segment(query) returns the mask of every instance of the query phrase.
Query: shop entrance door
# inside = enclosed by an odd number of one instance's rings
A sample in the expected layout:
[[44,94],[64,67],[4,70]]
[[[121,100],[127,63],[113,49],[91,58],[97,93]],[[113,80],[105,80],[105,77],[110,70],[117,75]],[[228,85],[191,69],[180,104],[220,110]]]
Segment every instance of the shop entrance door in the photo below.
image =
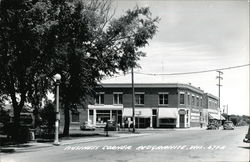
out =
[[157,126],[157,116],[152,116],[152,124],[153,128],[156,128]]
[[185,126],[185,115],[181,114],[180,114],[179,118],[180,116],[180,123],[179,127],[182,128],[186,127]]

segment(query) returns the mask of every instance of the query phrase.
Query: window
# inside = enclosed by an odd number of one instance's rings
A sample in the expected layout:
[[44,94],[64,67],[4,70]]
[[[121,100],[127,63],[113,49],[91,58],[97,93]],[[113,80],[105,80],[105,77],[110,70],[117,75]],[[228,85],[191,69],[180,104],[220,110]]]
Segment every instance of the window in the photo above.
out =
[[140,105],[144,104],[144,94],[142,93],[138,93],[136,94],[135,95],[135,104]]
[[94,115],[93,110],[89,110],[89,119],[91,122],[91,124],[93,124],[94,118],[93,113]]
[[96,123],[99,123],[97,124],[101,123],[102,124],[108,121],[109,119],[110,121],[110,117],[112,112],[109,110],[96,110]]
[[184,94],[182,92],[180,95],[180,104],[184,104]]
[[203,102],[201,97],[200,102],[200,107],[202,107],[202,102]]
[[157,110],[155,109],[152,110],[152,115],[157,115]]
[[97,92],[95,100],[95,104],[104,104],[104,93],[102,92],[98,93]]
[[74,122],[79,122],[79,113],[72,113],[72,116],[71,121]]
[[168,93],[159,93],[159,105],[167,105],[168,103]]
[[195,105],[195,98],[196,97],[192,96],[192,105]]
[[186,123],[188,123],[189,119],[189,110],[186,110],[187,114]]
[[190,105],[190,95],[188,93],[188,105]]
[[116,92],[113,94],[113,103],[116,104],[122,104],[123,102],[122,97],[122,93]]
[[199,97],[196,97],[196,106],[199,106]]

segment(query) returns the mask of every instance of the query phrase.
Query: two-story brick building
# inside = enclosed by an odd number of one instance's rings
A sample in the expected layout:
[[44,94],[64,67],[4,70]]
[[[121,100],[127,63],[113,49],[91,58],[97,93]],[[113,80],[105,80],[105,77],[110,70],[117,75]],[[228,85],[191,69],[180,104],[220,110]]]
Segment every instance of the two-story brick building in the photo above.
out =
[[[147,83],[143,84],[135,84],[135,126],[138,128],[145,128],[149,127],[158,128],[184,128],[201,126],[201,124],[204,126],[208,124],[209,119],[209,115],[211,116],[218,112],[218,98],[210,94],[206,93],[202,90],[189,84],[169,83],[158,83],[150,84]],[[88,121],[97,126],[104,126],[108,120],[113,120],[122,125],[122,124],[132,120],[132,91],[131,84],[122,84],[120,83],[116,84],[106,83],[95,89],[96,93],[94,104],[87,105],[87,109],[80,108],[78,114],[72,114],[71,118],[72,122],[72,125],[76,125]]]
[[[195,126],[199,126],[205,117],[203,111],[203,96],[204,92],[200,89],[186,84],[135,84],[135,115],[136,119],[135,122],[135,126],[140,128],[153,127],[172,127],[183,128]],[[98,126],[103,124],[109,120],[114,120],[118,123],[122,124],[127,120],[132,120],[132,91],[131,84],[103,84],[101,88],[96,89],[96,101],[94,105],[88,105],[87,119],[94,124]]]
[[207,113],[208,115],[209,116],[205,118],[208,120],[207,123],[210,121],[214,120],[218,121],[225,120],[225,119],[221,114],[219,106],[219,98],[211,94],[207,93],[206,94],[205,92],[204,97],[205,100],[204,105],[205,103],[203,111]]

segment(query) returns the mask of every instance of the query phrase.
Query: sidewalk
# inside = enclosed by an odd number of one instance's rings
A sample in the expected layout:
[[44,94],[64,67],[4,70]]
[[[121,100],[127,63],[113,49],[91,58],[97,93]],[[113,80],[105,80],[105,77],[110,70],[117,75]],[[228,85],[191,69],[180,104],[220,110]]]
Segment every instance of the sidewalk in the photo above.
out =
[[[166,131],[180,131],[201,130],[206,130],[206,127],[201,128],[199,127],[193,127],[189,128],[175,128],[169,129],[163,128],[165,129],[154,128],[140,129],[136,129],[136,133],[133,133],[127,129],[118,131],[110,131],[108,132],[109,136],[107,137],[106,138],[106,133],[104,131],[94,132],[84,132],[78,129],[72,130],[70,130],[71,135],[68,139],[64,137],[60,139],[60,146],[62,146],[80,143],[85,143],[98,141],[107,140],[112,140],[116,139],[127,138],[145,136],[156,133]],[[15,145],[6,146],[2,146],[0,150],[1,153],[9,153],[26,151],[32,149],[39,149],[49,147],[57,147],[53,145],[53,139],[49,140],[50,141],[45,142],[47,140],[43,140],[44,142],[36,142],[40,140],[38,138],[37,141],[32,141],[28,143]],[[78,134],[82,134],[82,136],[77,136],[75,135],[80,135]]]
[[[129,133],[125,133],[109,132],[109,136],[108,137],[104,134],[98,135],[99,136],[94,136],[78,137],[74,139],[66,139],[60,140],[60,146],[64,146],[73,144],[82,143],[94,142],[96,141],[111,140],[125,138],[137,137],[149,135],[151,134],[147,133],[136,133],[134,134],[130,132]],[[31,142],[23,144],[14,145],[6,146],[2,146],[0,150],[1,153],[6,153],[23,152],[27,151],[32,149],[32,150],[50,147],[58,147],[52,144],[54,143],[52,141],[48,142],[42,142],[44,143],[33,141],[31,141]]]

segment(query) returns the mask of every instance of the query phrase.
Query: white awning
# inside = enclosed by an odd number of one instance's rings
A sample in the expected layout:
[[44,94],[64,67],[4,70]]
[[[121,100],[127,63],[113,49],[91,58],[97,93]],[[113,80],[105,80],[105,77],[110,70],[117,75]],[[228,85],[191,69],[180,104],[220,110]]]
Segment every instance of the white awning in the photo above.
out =
[[226,120],[222,115],[221,116],[221,120]]
[[88,109],[92,109],[103,110],[122,110],[123,109],[123,105],[88,105]]
[[159,108],[158,117],[159,118],[177,118],[178,116],[178,112],[177,108]]
[[221,120],[220,115],[221,114],[215,114],[209,113],[209,119],[214,119]]
[[[150,108],[135,108],[135,117],[141,117],[148,118],[152,116],[152,109]],[[121,116],[126,117],[132,117],[132,108],[124,108],[123,111],[123,115]]]

